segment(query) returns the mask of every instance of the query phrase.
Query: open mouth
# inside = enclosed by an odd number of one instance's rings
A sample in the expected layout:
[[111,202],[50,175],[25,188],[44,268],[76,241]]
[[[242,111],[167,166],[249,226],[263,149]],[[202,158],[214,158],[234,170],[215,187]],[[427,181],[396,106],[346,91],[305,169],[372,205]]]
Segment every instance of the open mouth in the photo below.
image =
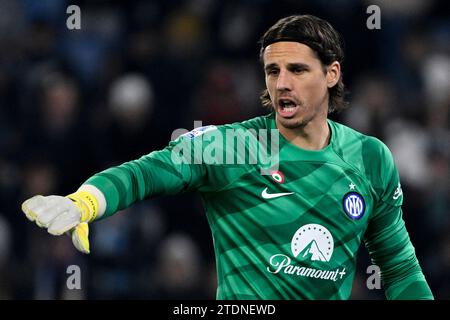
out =
[[278,100],[278,112],[280,116],[287,118],[294,116],[298,108],[298,106],[293,100],[285,98],[283,98]]

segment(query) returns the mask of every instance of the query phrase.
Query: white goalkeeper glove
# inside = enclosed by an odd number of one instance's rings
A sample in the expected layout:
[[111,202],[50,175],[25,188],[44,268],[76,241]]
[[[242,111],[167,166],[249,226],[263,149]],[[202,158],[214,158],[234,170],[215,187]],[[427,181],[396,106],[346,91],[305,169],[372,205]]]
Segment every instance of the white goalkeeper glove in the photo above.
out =
[[70,233],[74,246],[81,252],[86,253],[90,253],[89,238],[88,240],[89,230],[88,223],[92,222],[97,216],[99,207],[97,199],[89,192],[80,190],[66,197],[57,195],[45,196],[37,195],[23,202],[22,206],[22,210],[30,221],[35,221],[38,226],[46,228],[49,233],[53,235],[61,235],[64,233]]

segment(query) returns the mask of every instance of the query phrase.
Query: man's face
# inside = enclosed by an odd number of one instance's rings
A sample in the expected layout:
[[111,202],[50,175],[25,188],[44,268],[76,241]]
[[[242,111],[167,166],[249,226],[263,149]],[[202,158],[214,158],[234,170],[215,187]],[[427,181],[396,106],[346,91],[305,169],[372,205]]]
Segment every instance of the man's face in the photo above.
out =
[[304,127],[318,115],[326,118],[328,110],[328,86],[336,82],[330,81],[330,76],[328,71],[324,73],[324,68],[312,49],[306,45],[296,42],[276,42],[266,47],[263,57],[264,59],[265,81],[276,115],[277,123],[288,129],[300,128]]

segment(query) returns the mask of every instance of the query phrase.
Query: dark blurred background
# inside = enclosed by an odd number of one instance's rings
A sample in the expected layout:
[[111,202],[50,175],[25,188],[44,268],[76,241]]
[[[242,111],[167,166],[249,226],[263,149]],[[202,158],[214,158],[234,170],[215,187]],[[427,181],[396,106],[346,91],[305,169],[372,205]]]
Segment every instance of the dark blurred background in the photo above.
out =
[[[88,257],[76,251],[68,237],[53,237],[27,220],[19,208],[22,201],[35,194],[70,194],[93,173],[164,147],[170,141],[173,130],[180,128],[192,129],[194,120],[201,120],[203,125],[233,122],[268,113],[260,105],[258,97],[264,86],[264,75],[258,60],[258,38],[278,19],[286,15],[310,13],[329,20],[345,37],[344,81],[350,90],[351,108],[330,118],[383,140],[391,149],[400,173],[404,194],[404,218],[425,275],[436,298],[450,299],[450,225],[449,190],[450,18],[444,0],[290,1],[245,0],[241,1],[200,0],[168,1],[112,1],[0,0],[0,299],[215,299],[216,281],[212,238],[198,195],[190,194],[163,197],[139,203],[91,227],[91,253]],[[366,250],[362,247],[352,297],[356,299],[384,299],[383,290],[368,290],[366,269],[371,264]],[[82,273],[82,290],[68,290],[66,268],[73,264],[80,265]],[[81,31],[66,28],[67,7],[75,3],[81,7]],[[366,9],[371,3],[381,7],[381,30],[368,30]]]

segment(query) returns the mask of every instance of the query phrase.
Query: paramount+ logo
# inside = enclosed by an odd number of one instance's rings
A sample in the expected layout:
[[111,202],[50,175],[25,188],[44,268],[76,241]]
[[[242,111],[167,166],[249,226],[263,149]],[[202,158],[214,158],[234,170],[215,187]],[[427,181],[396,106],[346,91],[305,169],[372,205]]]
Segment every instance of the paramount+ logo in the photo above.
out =
[[[334,248],[334,241],[332,236],[328,229],[321,225],[317,224],[308,224],[299,228],[295,233],[291,241],[291,250],[294,257],[300,260],[307,261],[318,261],[327,262],[331,259]],[[325,270],[302,266],[295,265],[290,257],[284,254],[274,254],[269,260],[269,265],[266,269],[269,273],[276,274],[282,273],[294,276],[313,278],[331,281],[337,281],[342,279],[346,275],[346,271],[345,267],[339,268],[332,270]]]

